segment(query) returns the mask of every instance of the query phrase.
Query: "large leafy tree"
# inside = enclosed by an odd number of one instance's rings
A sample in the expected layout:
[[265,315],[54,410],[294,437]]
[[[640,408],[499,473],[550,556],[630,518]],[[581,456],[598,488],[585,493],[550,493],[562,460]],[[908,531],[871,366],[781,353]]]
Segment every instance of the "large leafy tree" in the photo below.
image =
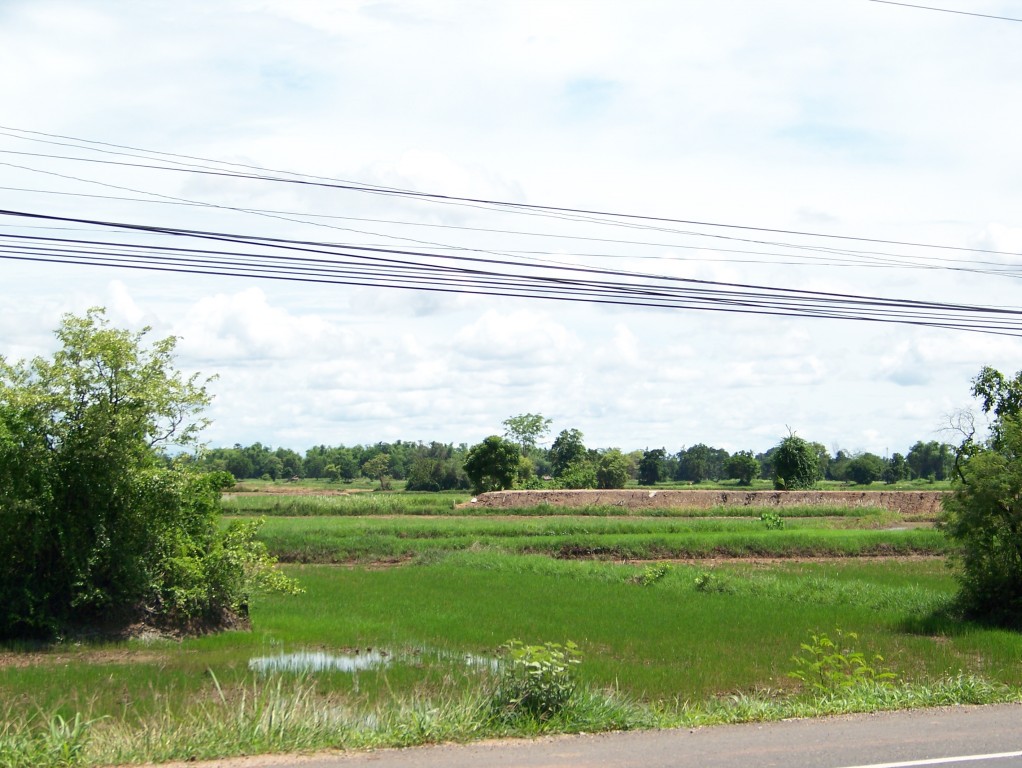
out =
[[1022,626],[1022,371],[1010,379],[986,366],[973,381],[972,393],[980,399],[983,411],[992,418],[990,438],[978,441],[970,427],[957,453],[955,493],[944,500],[941,527],[958,546],[960,596],[964,609],[972,617],[1018,628]]
[[486,438],[480,443],[469,449],[464,466],[466,472],[476,493],[508,489],[512,487],[519,472],[520,457],[519,446],[496,435],[492,435]]
[[168,465],[164,450],[195,445],[210,398],[198,376],[184,378],[173,366],[174,337],[144,345],[147,329],[135,334],[110,327],[98,308],[81,317],[65,315],[56,333],[61,346],[52,358],[12,364],[0,358],[0,637],[45,636],[85,627],[117,628],[136,621],[185,623],[200,620],[208,626],[232,621],[246,608],[249,590],[260,577],[287,586],[272,570],[264,548],[252,541],[252,526],[219,526],[219,492],[234,481],[225,473],[200,474],[186,471],[187,462]]
[[580,430],[573,428],[561,431],[550,448],[549,455],[554,477],[558,477],[567,470],[569,466],[587,458],[589,452],[584,444],[584,435]]
[[519,444],[523,455],[528,455],[529,451],[534,448],[539,440],[548,433],[552,420],[544,417],[540,414],[526,413],[511,417],[501,423],[505,428],[505,437],[510,439]]
[[790,435],[782,440],[773,456],[774,487],[779,490],[795,490],[813,488],[820,477],[820,455],[815,444],[810,443],[794,434]]
[[751,451],[738,451],[728,459],[725,466],[726,472],[728,477],[739,481],[739,485],[749,486],[760,474],[760,463]]
[[662,466],[666,456],[666,451],[663,447],[656,449],[648,449],[644,451],[638,465],[638,481],[640,485],[654,485],[659,481],[662,475]]

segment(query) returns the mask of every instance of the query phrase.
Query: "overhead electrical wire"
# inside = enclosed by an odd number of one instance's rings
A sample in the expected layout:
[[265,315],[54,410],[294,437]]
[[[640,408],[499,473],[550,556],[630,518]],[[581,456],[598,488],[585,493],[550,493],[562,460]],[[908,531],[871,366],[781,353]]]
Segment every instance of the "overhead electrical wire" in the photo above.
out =
[[[185,206],[236,213],[412,244],[400,247],[370,243],[337,243],[56,215],[23,210],[0,210],[18,232],[34,229],[95,231],[92,238],[2,233],[10,225],[0,224],[0,259],[109,266],[160,271],[460,293],[650,307],[844,319],[909,324],[1016,336],[1022,334],[1022,311],[1009,308],[887,298],[685,278],[572,264],[564,258],[677,258],[636,253],[634,249],[652,247],[733,254],[731,261],[887,268],[944,269],[1017,278],[1022,264],[984,259],[931,255],[932,250],[1005,257],[1022,255],[995,250],[802,231],[445,195],[280,171],[0,126],[2,136],[129,158],[121,160],[0,149],[2,154],[29,156],[52,162],[82,162],[134,171],[170,171],[278,184],[298,184],[340,192],[389,196],[421,202],[462,206],[573,223],[652,231],[676,236],[750,245],[759,250],[714,247],[702,242],[659,242],[575,234],[304,213],[236,206],[196,200],[14,163],[0,165],[146,196],[142,198],[8,187],[18,191],[86,197],[136,203]],[[456,232],[532,237],[629,246],[627,253],[579,253],[523,248],[485,248],[434,241],[329,224],[328,220],[369,221],[390,226],[430,226]],[[131,241],[140,237],[200,241],[208,246],[186,247]],[[776,241],[752,233],[817,240],[813,242]],[[783,258],[787,262],[766,262],[753,256]],[[923,253],[892,252],[907,247]],[[209,241],[228,245],[210,249]]]
[[[244,213],[273,215],[287,221],[317,225],[316,219],[339,220],[476,233],[501,234],[556,240],[675,249],[704,252],[785,258],[798,261],[771,261],[762,259],[714,258],[714,262],[785,265],[807,265],[849,267],[922,269],[939,269],[1022,278],[1022,262],[1008,263],[984,260],[905,254],[880,251],[800,245],[791,252],[761,251],[674,242],[658,242],[481,227],[473,227],[402,220],[319,214],[284,210],[220,205],[178,198],[153,200],[143,198],[0,186],[0,190],[50,195],[162,205],[220,209]],[[444,249],[483,252],[492,254],[600,258],[623,258],[645,260],[675,261],[688,260],[676,255],[647,255],[631,250],[626,254],[542,250],[478,249],[349,228],[336,228],[341,230],[416,243]],[[772,247],[787,247],[782,243],[774,243]]]
[[158,233],[187,240],[219,243],[218,248],[165,246],[94,239],[11,234],[0,234],[0,259],[114,266],[127,268],[320,283],[356,285],[646,307],[857,320],[927,326],[1022,337],[1022,311],[1006,308],[897,299],[682,278],[586,267],[547,267],[540,271],[523,272],[519,263],[492,259],[248,235],[46,215],[1,209],[0,216],[96,226],[134,234]]
[[883,4],[899,6],[914,9],[939,12],[997,20],[1022,23],[1022,18],[1017,18],[952,9],[920,5],[903,2],[898,2],[894,0],[869,0],[869,1]]
[[[293,184],[378,195],[391,195],[404,198],[476,206],[486,206],[493,210],[578,217],[574,220],[590,223],[640,228],[712,237],[720,237],[714,234],[685,232],[672,229],[660,229],[659,224],[680,224],[718,229],[728,229],[815,238],[1011,256],[1022,256],[1022,253],[1004,252],[990,249],[874,238],[869,237],[776,228],[620,212],[527,203],[425,192],[327,177],[273,170],[255,166],[184,155],[176,155],[131,147],[9,127],[0,125],[0,131],[14,131],[42,136],[56,136],[85,144],[77,148],[102,153],[114,153],[108,150],[87,145],[97,144],[165,157],[182,157],[200,161],[206,165],[184,164],[180,167],[133,163],[40,153],[24,153],[13,150],[0,150],[3,154],[23,154],[46,158],[186,173],[192,173],[258,181]],[[215,165],[237,166],[259,172],[245,173],[216,169]],[[16,137],[32,141],[43,141],[25,136]]]

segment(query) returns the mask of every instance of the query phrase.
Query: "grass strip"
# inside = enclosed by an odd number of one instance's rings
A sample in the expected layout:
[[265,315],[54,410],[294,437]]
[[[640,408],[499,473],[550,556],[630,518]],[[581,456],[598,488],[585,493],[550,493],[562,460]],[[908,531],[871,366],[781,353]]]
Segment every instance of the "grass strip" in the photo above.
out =
[[945,554],[950,546],[943,534],[927,527],[901,530],[821,529],[821,521],[795,520],[783,530],[767,530],[759,520],[596,519],[478,520],[472,518],[446,519],[441,521],[332,518],[269,518],[258,535],[273,554],[285,562],[330,563],[387,561],[468,549],[493,548],[512,553],[540,553],[562,558],[673,559],[712,557],[850,557],[876,555]]

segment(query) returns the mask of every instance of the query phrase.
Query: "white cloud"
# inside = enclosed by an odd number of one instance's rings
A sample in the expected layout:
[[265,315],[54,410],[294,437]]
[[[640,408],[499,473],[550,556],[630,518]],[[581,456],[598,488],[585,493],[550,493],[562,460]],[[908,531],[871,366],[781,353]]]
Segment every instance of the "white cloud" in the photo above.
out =
[[[622,229],[545,215],[499,216],[474,207],[232,179],[4,155],[5,186],[130,197],[138,193],[72,180],[71,176],[169,196],[337,218],[253,214],[0,190],[2,208],[420,251],[442,244],[450,257],[476,253],[531,269],[543,260],[712,281],[949,302],[1018,306],[1014,279],[959,271],[894,269],[889,262],[928,257],[927,266],[1008,266],[1015,256],[936,251],[855,240],[812,240],[821,250],[782,249],[798,230],[1021,253],[1018,206],[1017,82],[1022,50],[1002,25],[874,4],[751,3],[731,0],[703,4],[575,2],[501,4],[241,1],[167,5],[16,0],[0,6],[0,65],[24,75],[0,82],[6,123],[31,129],[422,191],[767,228],[779,233],[630,218]],[[1014,372],[1022,355],[1019,339],[890,325],[543,302],[441,293],[0,261],[0,354],[17,358],[49,351],[59,314],[103,303],[115,322],[179,335],[182,366],[219,374],[213,440],[291,444],[409,439],[477,440],[514,413],[541,411],[598,445],[681,447],[698,442],[761,450],[777,442],[789,424],[811,439],[898,451],[931,433],[942,414],[968,401],[968,380],[985,364]],[[58,150],[0,136],[0,150]]]

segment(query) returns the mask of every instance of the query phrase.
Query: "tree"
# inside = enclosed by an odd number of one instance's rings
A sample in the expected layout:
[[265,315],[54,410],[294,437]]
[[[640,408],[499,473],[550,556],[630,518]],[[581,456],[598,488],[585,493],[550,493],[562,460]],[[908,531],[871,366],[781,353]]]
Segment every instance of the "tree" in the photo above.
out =
[[373,457],[366,461],[362,466],[362,473],[368,478],[377,480],[380,484],[380,490],[386,490],[389,485],[387,478],[388,474],[391,470],[391,459],[389,455],[385,453],[378,453]]
[[728,478],[737,479],[740,485],[747,486],[751,485],[753,479],[757,478],[760,473],[760,464],[751,451],[738,451],[729,458],[726,464],[726,471]]
[[552,445],[549,453],[554,477],[558,477],[566,470],[569,465],[586,457],[588,453],[583,441],[584,437],[582,432],[577,429],[566,429],[559,434]]
[[98,625],[111,629],[137,622],[183,626],[199,620],[209,628],[231,624],[245,611],[250,591],[261,581],[287,589],[290,583],[272,568],[264,547],[253,540],[253,524],[220,525],[220,492],[234,482],[226,472],[202,474],[191,470],[192,462],[169,462],[162,453],[166,448],[195,446],[210,397],[197,375],[186,379],[173,368],[174,337],[144,345],[147,329],[135,334],[109,327],[101,309],[92,309],[83,318],[65,314],[56,334],[61,346],[52,358],[10,364],[0,357],[0,637],[48,636]]
[[981,399],[983,412],[993,416],[989,440],[977,441],[973,432],[966,433],[957,453],[957,475],[953,494],[944,500],[940,526],[957,546],[956,560],[959,566],[960,602],[968,616],[1001,625],[1022,628],[1022,371],[1010,380],[986,366],[973,381],[972,394]]
[[568,489],[592,489],[597,487],[598,483],[597,469],[593,462],[583,457],[571,463],[561,472],[559,479],[561,487]]
[[599,458],[596,470],[596,487],[603,489],[617,489],[624,488],[630,476],[630,460],[618,448],[612,448],[602,453]]
[[905,458],[902,454],[895,452],[888,461],[883,476],[884,483],[892,484],[905,479],[909,476],[909,469]]
[[539,414],[526,413],[511,417],[501,423],[505,428],[505,437],[510,438],[519,444],[523,456],[528,454],[529,450],[535,447],[538,441],[547,434],[552,420]]
[[914,477],[922,479],[943,480],[950,476],[954,462],[954,451],[951,446],[935,441],[924,442],[918,441],[911,447],[906,457],[906,461]]
[[781,441],[773,457],[774,487],[779,490],[790,490],[813,488],[820,476],[820,456],[815,444],[810,443],[792,433]]
[[662,448],[644,451],[638,467],[638,481],[640,485],[653,485],[660,479],[662,463],[666,456],[666,450]]
[[679,464],[675,479],[698,483],[708,479],[717,480],[724,476],[726,463],[729,457],[726,450],[711,447],[700,443],[678,453],[677,457]]
[[866,452],[852,459],[847,466],[847,478],[858,485],[868,485],[882,478],[889,465],[882,458],[874,454]]
[[513,486],[518,473],[520,456],[519,446],[496,435],[492,435],[469,449],[464,466],[465,471],[472,483],[473,489],[476,493],[508,489]]

